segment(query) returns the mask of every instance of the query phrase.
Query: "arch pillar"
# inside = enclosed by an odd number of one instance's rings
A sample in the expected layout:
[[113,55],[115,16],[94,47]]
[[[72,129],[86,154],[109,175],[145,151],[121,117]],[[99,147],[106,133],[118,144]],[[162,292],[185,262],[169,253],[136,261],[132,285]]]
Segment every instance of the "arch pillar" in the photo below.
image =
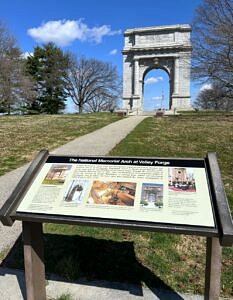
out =
[[179,94],[179,57],[175,57],[174,62],[174,86],[173,91],[174,89],[174,94],[177,94],[175,95]]
[[139,61],[140,60],[136,59],[134,61],[134,96],[140,95],[139,94]]

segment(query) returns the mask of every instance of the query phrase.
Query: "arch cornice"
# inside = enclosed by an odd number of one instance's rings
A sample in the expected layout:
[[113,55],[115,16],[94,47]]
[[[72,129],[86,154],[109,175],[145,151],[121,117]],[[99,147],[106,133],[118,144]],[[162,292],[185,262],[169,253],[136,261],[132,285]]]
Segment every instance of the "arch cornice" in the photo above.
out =
[[137,52],[156,51],[161,51],[159,50],[166,51],[172,51],[170,50],[177,51],[185,51],[189,52],[192,51],[192,46],[187,45],[189,46],[179,45],[180,46],[175,45],[177,46],[169,46],[163,47],[165,46],[150,47],[142,48],[144,47],[139,47],[125,48],[122,50],[122,54],[125,54]]
[[175,53],[173,54],[156,54],[140,55],[135,55],[133,56],[133,60],[146,59],[162,58],[179,58],[180,56],[180,54]]

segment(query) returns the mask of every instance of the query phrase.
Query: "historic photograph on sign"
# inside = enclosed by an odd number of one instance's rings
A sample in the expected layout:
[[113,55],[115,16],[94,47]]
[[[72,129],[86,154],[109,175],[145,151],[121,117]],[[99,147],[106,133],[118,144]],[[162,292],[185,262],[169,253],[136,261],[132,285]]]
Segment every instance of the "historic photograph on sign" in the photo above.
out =
[[181,168],[169,168],[169,181],[168,186],[170,191],[171,190],[177,192],[196,192],[196,187],[195,180],[192,168],[183,168],[179,167]]
[[140,200],[141,207],[146,208],[162,208],[163,206],[163,186],[162,184],[144,183],[142,185],[141,198],[141,202]]
[[87,203],[92,204],[118,205],[121,206],[134,206],[136,186],[136,183],[132,182],[118,182],[110,181],[106,182],[102,181],[94,181],[91,189]]
[[63,200],[68,203],[74,203],[81,204],[85,195],[88,185],[88,181],[86,180],[73,180],[69,185],[64,195],[64,199]]
[[59,185],[64,184],[66,178],[70,169],[71,169],[72,165],[54,164],[53,164],[50,169],[43,181],[42,184],[51,185]]

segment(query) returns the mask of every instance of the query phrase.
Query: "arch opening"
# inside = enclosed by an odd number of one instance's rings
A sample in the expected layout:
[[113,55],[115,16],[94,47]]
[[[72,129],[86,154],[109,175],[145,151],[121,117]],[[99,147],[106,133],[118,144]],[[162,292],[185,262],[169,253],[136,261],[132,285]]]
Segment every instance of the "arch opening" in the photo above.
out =
[[171,94],[170,79],[169,75],[165,69],[161,68],[150,68],[144,73],[143,80],[143,89],[142,93],[143,103],[143,111],[145,112],[157,110],[169,110],[171,107]]

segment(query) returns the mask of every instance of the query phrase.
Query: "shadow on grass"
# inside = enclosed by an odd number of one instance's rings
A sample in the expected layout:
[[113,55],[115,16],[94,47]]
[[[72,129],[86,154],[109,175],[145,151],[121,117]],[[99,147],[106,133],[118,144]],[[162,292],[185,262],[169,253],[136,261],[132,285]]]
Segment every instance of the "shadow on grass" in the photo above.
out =
[[[127,291],[131,294],[139,296],[143,296],[142,284],[147,286],[159,299],[170,299],[179,300],[184,299],[154,274],[150,270],[137,260],[134,249],[134,243],[130,241],[117,242],[110,240],[98,239],[76,235],[74,236],[51,234],[44,234],[45,258],[45,268],[47,274],[56,274],[55,279],[60,281],[75,282],[86,285],[109,288]],[[23,254],[23,249],[21,235],[8,255],[0,266],[7,268],[24,269]],[[166,296],[162,296],[164,289],[169,294]],[[54,278],[54,276],[48,275],[47,279]],[[22,280],[19,284],[22,290]],[[25,294],[24,290],[21,294]]]

